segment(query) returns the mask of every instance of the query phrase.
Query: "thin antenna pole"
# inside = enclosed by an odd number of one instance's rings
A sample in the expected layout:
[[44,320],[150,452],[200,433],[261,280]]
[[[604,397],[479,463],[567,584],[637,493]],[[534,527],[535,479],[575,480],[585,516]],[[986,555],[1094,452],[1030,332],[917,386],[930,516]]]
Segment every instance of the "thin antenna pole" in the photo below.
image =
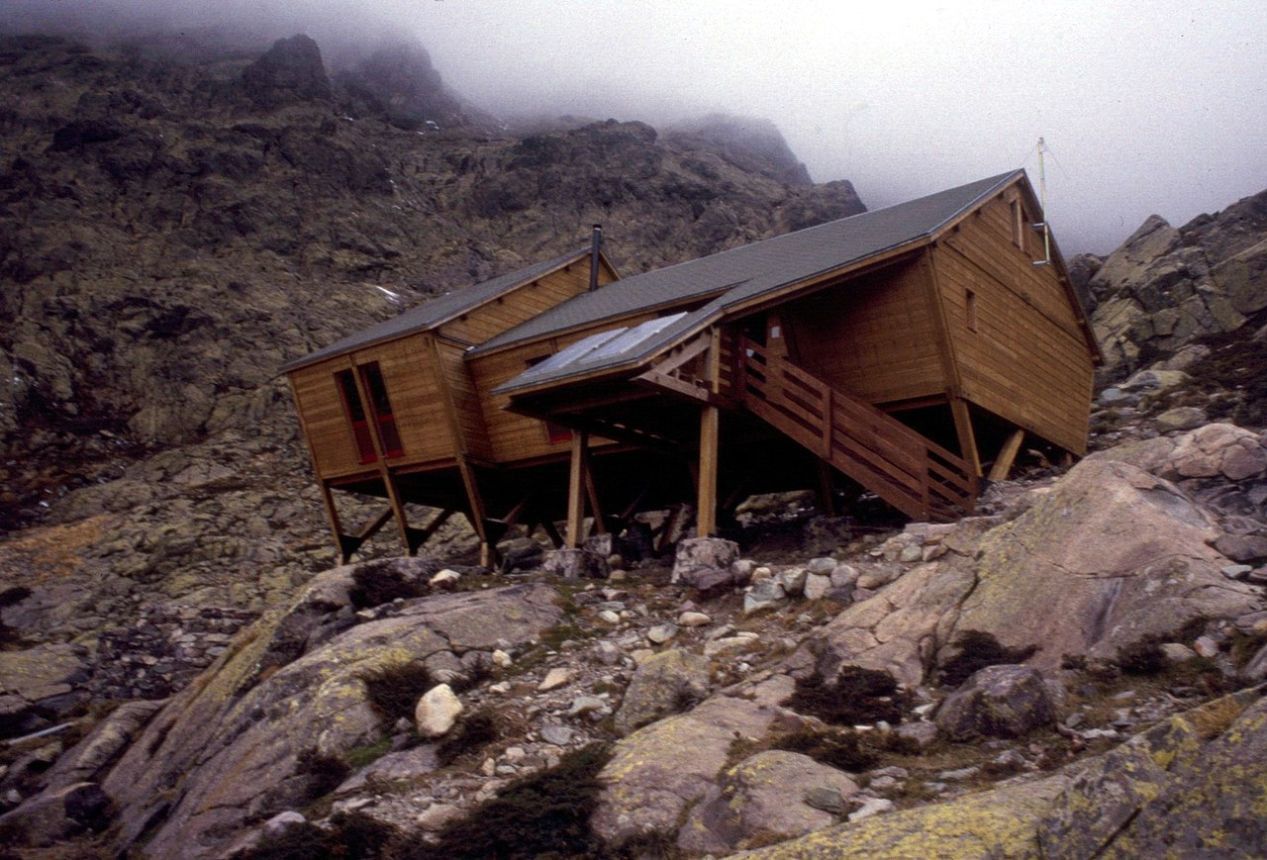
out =
[[1037,143],[1039,161],[1040,183],[1040,202],[1043,212],[1044,254],[1044,263],[1049,264],[1051,260],[1050,243],[1050,234],[1048,222],[1044,153],[1046,148],[1044,138],[1040,136]]

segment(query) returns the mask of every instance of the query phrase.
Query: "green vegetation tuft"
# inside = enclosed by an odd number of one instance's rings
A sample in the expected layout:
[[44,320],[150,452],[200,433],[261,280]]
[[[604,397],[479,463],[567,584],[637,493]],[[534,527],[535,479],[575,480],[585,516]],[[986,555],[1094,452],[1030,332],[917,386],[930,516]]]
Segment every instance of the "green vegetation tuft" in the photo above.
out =
[[817,672],[806,678],[797,680],[795,691],[785,704],[798,712],[818,717],[826,722],[841,725],[867,724],[882,721],[897,724],[901,722],[903,698],[899,693],[897,681],[887,672],[853,666],[844,666],[835,678],[830,682]]
[[1014,648],[1005,647],[990,633],[969,630],[961,633],[955,643],[959,653],[942,665],[939,678],[940,684],[946,687],[958,687],[978,670],[995,665],[1006,665],[1023,663],[1037,652],[1038,647],[1033,645]]

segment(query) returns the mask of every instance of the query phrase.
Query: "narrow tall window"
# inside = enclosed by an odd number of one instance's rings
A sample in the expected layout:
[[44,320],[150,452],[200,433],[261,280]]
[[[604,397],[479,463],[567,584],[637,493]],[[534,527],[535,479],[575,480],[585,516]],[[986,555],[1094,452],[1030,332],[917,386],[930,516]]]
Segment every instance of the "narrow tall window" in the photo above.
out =
[[404,452],[391,405],[381,371],[378,363],[374,362],[359,366],[362,380],[370,400],[370,408],[385,458],[389,459],[403,456]]
[[376,462],[377,457],[373,444],[364,408],[352,372],[346,370],[335,373],[335,377],[343,403],[344,410],[352,429],[361,464]]
[[965,300],[966,318],[966,324],[969,331],[976,332],[978,329],[978,324],[976,295],[973,290],[966,290]]
[[1010,201],[1013,239],[1014,244],[1024,252],[1026,249],[1025,230],[1026,226],[1023,207],[1019,199],[1015,198]]

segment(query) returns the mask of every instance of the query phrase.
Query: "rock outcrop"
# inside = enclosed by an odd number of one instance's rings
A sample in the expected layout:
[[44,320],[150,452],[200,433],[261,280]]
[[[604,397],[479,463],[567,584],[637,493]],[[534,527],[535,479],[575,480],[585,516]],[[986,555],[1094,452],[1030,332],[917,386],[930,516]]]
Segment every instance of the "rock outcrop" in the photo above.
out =
[[1086,284],[1096,303],[1092,324],[1106,356],[1106,372],[1118,374],[1168,356],[1201,336],[1231,332],[1267,310],[1267,191],[1244,199],[1213,215],[1201,215],[1177,230],[1155,214],[1097,267],[1086,262],[1077,269],[1086,272],[1096,267]]
[[[313,605],[325,607],[327,617],[339,613],[338,594],[351,583],[351,570],[344,567],[319,580],[293,610],[276,619],[259,623],[235,642],[235,648],[199,682],[175,697],[155,718],[102,784],[122,813],[122,836],[126,844],[151,827],[155,830],[146,850],[161,856],[215,856],[240,829],[304,801],[313,777],[305,771],[305,757],[335,757],[382,740],[387,727],[368,699],[365,678],[376,669],[479,650],[491,652],[500,641],[519,643],[533,639],[557,622],[561,614],[553,589],[543,585],[517,586],[481,592],[442,594],[415,600],[378,617],[359,623],[315,648],[305,648],[315,628],[306,616]],[[297,641],[300,654],[270,672],[270,653]]]

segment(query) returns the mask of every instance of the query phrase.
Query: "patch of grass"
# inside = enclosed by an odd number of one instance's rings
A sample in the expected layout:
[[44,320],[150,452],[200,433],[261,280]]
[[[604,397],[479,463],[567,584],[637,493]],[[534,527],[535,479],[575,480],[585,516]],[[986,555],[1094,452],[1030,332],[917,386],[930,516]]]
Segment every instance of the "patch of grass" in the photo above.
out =
[[957,687],[980,669],[995,665],[1019,664],[1033,656],[1039,649],[1035,645],[1013,648],[1004,647],[993,635],[980,631],[967,630],[961,633],[954,643],[959,652],[941,666],[939,678],[940,685],[948,687]]
[[438,833],[435,845],[416,843],[403,847],[395,856],[403,860],[528,860],[532,858],[599,858],[609,856],[589,826],[601,786],[597,778],[611,754],[605,745],[595,744],[566,754],[558,765],[514,781],[501,790],[496,797],[482,804],[467,817],[448,825]]
[[297,759],[297,774],[307,778],[306,799],[311,800],[325,795],[337,788],[347,777],[350,772],[349,765],[340,758],[319,753],[315,748],[301,752]]
[[424,580],[404,576],[389,563],[385,562],[381,564],[369,563],[358,568],[353,575],[354,585],[349,591],[349,596],[354,606],[360,609],[375,607],[399,599],[409,599],[424,596],[431,591]]
[[412,721],[419,698],[436,684],[429,670],[420,661],[390,665],[374,670],[363,677],[370,703],[387,721],[394,722],[401,717]]
[[805,728],[780,736],[775,740],[771,748],[803,754],[823,764],[854,773],[870,770],[878,764],[880,757],[874,750],[865,746],[857,732],[834,730],[820,732]]
[[1169,663],[1161,647],[1160,638],[1149,635],[1118,650],[1115,662],[1124,674],[1140,676],[1152,676],[1160,674],[1167,669]]
[[816,716],[828,723],[843,725],[867,724],[883,721],[898,725],[902,718],[902,701],[896,680],[887,672],[867,669],[855,666],[843,666],[834,680],[829,681],[817,672],[806,678],[797,680],[794,693],[783,703],[800,713]]
[[444,739],[437,747],[436,752],[437,758],[442,766],[447,766],[462,756],[481,750],[500,736],[498,721],[494,713],[489,710],[480,710],[462,720]]
[[391,750],[391,740],[386,738],[376,743],[359,747],[349,750],[343,754],[342,759],[351,771],[356,771],[376,761]]
[[359,811],[339,813],[332,818],[328,830],[307,822],[289,827],[277,835],[265,835],[254,847],[235,852],[230,860],[387,860],[396,856],[402,841],[401,833],[390,825]]

